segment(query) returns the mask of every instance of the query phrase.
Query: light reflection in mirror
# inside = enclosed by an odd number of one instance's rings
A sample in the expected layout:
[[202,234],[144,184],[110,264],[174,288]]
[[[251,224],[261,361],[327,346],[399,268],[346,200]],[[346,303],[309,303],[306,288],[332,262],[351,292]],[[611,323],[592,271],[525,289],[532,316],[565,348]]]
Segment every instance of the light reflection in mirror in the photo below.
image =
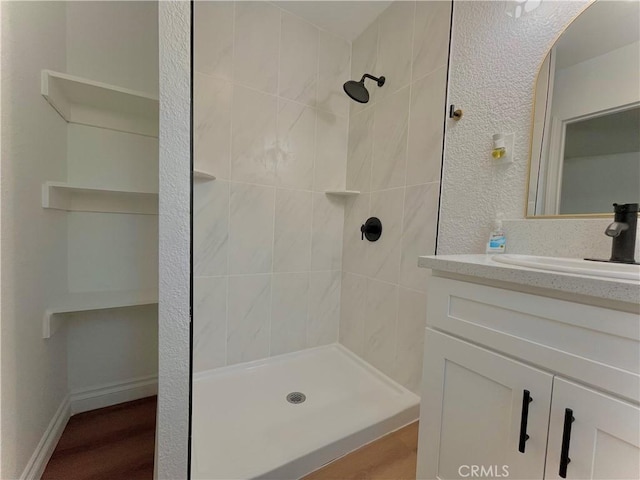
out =
[[640,202],[640,2],[606,1],[600,0],[589,7],[571,23],[550,51],[541,67],[536,84],[527,203],[527,215],[564,215],[609,214],[613,203]]

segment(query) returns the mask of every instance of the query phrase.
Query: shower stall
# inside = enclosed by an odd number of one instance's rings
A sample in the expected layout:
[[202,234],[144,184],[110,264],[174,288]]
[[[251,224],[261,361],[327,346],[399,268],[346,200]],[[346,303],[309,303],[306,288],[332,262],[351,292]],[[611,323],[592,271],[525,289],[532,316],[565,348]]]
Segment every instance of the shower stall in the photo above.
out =
[[351,2],[215,2],[193,2],[193,355],[191,472],[193,478],[298,478],[418,418],[425,314],[427,272],[417,267],[417,256],[435,253],[445,110],[451,3],[439,1]]

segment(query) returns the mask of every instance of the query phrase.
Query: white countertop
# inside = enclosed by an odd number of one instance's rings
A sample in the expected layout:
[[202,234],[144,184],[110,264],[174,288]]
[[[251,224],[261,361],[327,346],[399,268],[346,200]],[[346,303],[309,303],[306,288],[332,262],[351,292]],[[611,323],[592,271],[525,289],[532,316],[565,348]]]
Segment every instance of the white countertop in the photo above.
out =
[[640,303],[640,282],[632,280],[624,280],[589,276],[551,271],[498,263],[492,260],[490,254],[470,255],[420,256],[418,262],[419,266],[437,271],[512,283],[532,287],[548,289],[572,294],[576,294],[610,300],[636,304]]

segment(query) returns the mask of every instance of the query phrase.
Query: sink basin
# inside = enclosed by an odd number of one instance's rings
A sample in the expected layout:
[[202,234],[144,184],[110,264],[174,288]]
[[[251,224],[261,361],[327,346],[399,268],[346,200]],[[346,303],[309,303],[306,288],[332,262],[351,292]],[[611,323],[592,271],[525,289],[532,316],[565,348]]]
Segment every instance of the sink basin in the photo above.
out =
[[492,260],[498,263],[513,265],[542,270],[568,273],[596,277],[614,278],[620,280],[627,280],[640,281],[640,265],[636,265],[615,263],[590,261],[580,259],[506,254],[492,256]]

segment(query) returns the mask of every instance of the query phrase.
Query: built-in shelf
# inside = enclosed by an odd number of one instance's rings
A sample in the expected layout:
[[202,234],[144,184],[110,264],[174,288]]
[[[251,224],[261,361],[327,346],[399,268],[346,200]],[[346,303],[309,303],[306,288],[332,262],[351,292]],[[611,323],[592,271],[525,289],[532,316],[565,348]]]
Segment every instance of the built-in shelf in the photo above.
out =
[[46,309],[43,320],[43,338],[50,338],[60,327],[64,321],[60,314],[88,311],[155,304],[158,304],[158,294],[157,290],[145,290],[135,291],[130,291],[81,292],[75,293],[70,293],[61,298],[52,306]]
[[217,179],[214,175],[202,170],[197,169],[193,169],[193,176],[194,180],[207,181],[211,181]]
[[58,182],[44,182],[42,189],[42,204],[43,208],[55,209],[69,211],[76,211],[158,215],[158,194],[151,192],[115,190],[70,185]]
[[44,97],[59,114],[68,122],[155,137],[158,137],[158,122],[159,102],[157,97],[147,93],[127,89],[63,73],[43,69],[41,83],[41,92]]
[[326,191],[325,193],[326,195],[341,196],[347,197],[351,196],[355,196],[360,194],[360,191],[352,190],[336,190],[334,191]]

